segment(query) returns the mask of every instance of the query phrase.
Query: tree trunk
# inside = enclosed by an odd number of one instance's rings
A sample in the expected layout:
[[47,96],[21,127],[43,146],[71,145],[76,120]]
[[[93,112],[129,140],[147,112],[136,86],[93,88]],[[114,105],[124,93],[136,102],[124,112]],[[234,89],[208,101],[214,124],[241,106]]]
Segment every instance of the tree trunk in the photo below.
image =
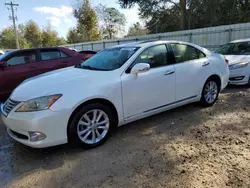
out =
[[183,30],[187,29],[187,18],[188,20],[187,15],[186,4],[186,0],[180,0],[180,29]]

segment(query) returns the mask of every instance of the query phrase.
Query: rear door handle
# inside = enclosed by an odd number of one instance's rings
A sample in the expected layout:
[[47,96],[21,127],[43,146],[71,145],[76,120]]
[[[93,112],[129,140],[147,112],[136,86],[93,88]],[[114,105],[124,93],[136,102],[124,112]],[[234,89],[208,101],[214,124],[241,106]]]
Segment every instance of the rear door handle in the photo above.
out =
[[65,64],[70,63],[68,61],[64,61],[61,63]]
[[175,71],[173,70],[169,70],[164,73],[165,76],[170,75],[175,73]]
[[208,62],[205,62],[201,65],[203,66],[207,66],[211,63]]

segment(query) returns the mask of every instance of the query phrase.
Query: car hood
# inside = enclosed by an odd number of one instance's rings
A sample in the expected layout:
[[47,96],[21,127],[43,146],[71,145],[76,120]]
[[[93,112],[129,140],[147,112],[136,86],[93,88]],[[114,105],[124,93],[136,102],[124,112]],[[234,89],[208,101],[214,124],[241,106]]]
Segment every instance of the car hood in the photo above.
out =
[[231,65],[243,62],[250,62],[250,55],[225,55],[226,59],[229,60],[229,64]]
[[50,72],[33,77],[26,80],[17,87],[12,93],[10,98],[14,100],[20,101],[24,101],[39,97],[44,96],[51,94],[59,94],[58,91],[65,90],[65,88],[71,89],[78,82],[80,82],[80,85],[86,85],[94,82],[97,81],[103,80],[102,77],[107,77],[107,74],[110,74],[110,71],[96,71],[77,68],[71,67],[62,69]]

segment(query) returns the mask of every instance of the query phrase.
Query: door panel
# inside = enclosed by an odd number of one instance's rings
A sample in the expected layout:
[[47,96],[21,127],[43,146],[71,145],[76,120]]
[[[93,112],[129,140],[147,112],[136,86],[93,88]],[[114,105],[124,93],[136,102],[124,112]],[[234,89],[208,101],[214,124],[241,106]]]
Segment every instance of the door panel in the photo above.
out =
[[123,96],[124,114],[125,118],[126,118],[163,106],[175,102],[175,75],[174,73],[166,75],[165,74],[170,71],[174,72],[174,65],[163,67],[149,70],[148,72],[139,74],[138,75],[126,74],[122,76],[122,86]]
[[144,51],[135,61],[129,69],[130,69],[137,63],[148,62],[152,68],[148,71],[144,73],[133,74],[129,73],[125,73],[121,76],[123,97],[124,116],[127,118],[156,109],[175,102],[175,69],[174,65],[168,65],[167,58],[167,51],[165,45],[161,45],[152,47]]
[[175,65],[176,73],[176,99],[177,101],[185,99],[190,97],[199,96],[201,88],[205,82],[206,78],[208,78],[208,74],[206,72],[206,68],[202,66],[202,62],[205,61],[203,62],[207,61],[204,59],[202,60],[196,60],[185,62],[178,64]]
[[207,78],[210,76],[211,72],[211,66],[209,60],[205,56],[205,54],[201,52],[197,49],[191,46],[186,45],[182,44],[171,44],[172,49],[176,60],[175,68],[176,74],[176,101],[179,101],[188,98],[198,96],[201,94],[200,92]]

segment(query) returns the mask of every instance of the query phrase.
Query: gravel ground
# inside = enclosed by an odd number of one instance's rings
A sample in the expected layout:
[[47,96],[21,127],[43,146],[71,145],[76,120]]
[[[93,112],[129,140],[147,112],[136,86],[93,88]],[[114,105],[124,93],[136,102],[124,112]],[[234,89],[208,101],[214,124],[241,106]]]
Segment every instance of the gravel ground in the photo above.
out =
[[47,187],[110,187],[114,188],[131,187],[141,188],[150,187],[174,187],[178,188],[187,187],[230,187],[234,188],[239,187],[250,188],[250,89],[243,87],[231,87],[221,94],[217,104],[210,108],[202,108],[195,104],[189,105],[138,121],[119,128],[109,141],[101,147],[90,150],[83,150],[79,148],[71,148],[67,145],[40,150],[30,149],[9,139],[1,122],[0,123],[0,187]]

